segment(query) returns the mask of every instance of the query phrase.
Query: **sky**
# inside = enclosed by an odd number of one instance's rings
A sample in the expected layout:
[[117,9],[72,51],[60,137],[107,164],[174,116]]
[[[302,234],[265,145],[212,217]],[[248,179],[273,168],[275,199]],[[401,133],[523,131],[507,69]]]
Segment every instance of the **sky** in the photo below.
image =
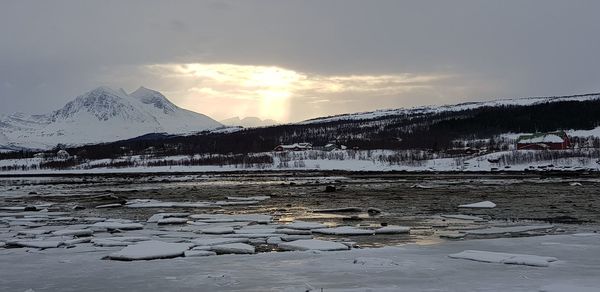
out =
[[0,0],[0,115],[21,112],[40,114],[56,110],[79,95],[98,86],[122,88],[129,92],[143,86],[160,91],[177,105],[221,120],[235,116],[268,118],[283,122],[292,122],[320,116],[380,109],[445,104],[501,98],[579,94],[600,91],[600,22],[598,16],[600,1],[509,0],[505,1],[466,0],[444,1],[356,1],[352,0],[260,1],[249,0],[229,1],[59,1]]

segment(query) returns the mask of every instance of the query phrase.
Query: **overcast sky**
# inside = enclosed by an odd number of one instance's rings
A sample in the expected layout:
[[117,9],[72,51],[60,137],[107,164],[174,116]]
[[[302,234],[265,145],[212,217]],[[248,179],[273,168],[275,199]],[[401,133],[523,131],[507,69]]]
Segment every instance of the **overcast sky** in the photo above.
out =
[[318,116],[378,109],[452,103],[508,97],[578,94],[600,91],[600,1],[348,1],[247,1],[0,1],[0,113],[24,112],[43,113],[57,109],[80,94],[101,85],[132,91],[141,85],[161,91],[177,105],[209,115],[218,120],[235,116],[255,116],[283,121],[295,121]]

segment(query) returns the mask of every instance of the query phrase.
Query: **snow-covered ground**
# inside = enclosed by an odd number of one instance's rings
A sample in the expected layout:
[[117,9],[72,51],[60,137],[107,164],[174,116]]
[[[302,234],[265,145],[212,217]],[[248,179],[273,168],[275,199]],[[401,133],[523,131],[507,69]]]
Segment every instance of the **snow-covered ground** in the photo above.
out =
[[569,292],[597,291],[600,286],[600,234],[576,234],[503,239],[458,241],[426,246],[418,245],[328,252],[304,251],[242,255],[203,256],[147,261],[121,262],[100,259],[108,254],[122,249],[122,247],[106,247],[102,249],[93,249],[84,244],[68,249],[58,248],[39,251],[31,248],[0,249],[0,291],[88,291],[266,291],[560,291]]
[[[560,153],[556,151],[556,158],[550,159],[540,159],[536,158],[540,151],[526,150],[503,151],[477,156],[467,156],[451,158],[434,158],[426,160],[421,160],[389,162],[406,151],[380,150],[342,151],[326,152],[315,150],[291,152],[287,155],[275,152],[256,153],[252,155],[268,155],[273,157],[273,164],[235,165],[195,165],[189,166],[179,165],[150,167],[146,164],[161,161],[183,162],[191,158],[188,156],[176,156],[145,159],[139,156],[124,157],[112,160],[106,159],[89,161],[77,167],[62,170],[42,169],[0,171],[0,174],[28,174],[59,173],[67,174],[72,173],[130,173],[177,172],[220,172],[243,171],[286,170],[331,170],[354,171],[409,171],[416,172],[461,171],[465,172],[484,171],[523,171],[527,170],[546,171],[550,170],[559,171],[570,171],[581,170],[596,171],[600,170],[598,158],[584,151],[580,156],[560,158]],[[40,157],[29,159],[20,159],[0,160],[0,168],[4,166],[15,167],[39,165],[43,161]],[[100,165],[115,162],[128,161],[134,161],[136,166],[123,168],[94,167]],[[498,158],[504,158],[498,163],[489,162]],[[519,162],[517,157],[524,160]]]
[[595,100],[600,98],[600,94],[593,94],[578,95],[568,96],[542,97],[515,98],[493,100],[491,101],[462,103],[453,105],[433,106],[423,106],[405,109],[406,108],[396,109],[386,109],[368,112],[345,114],[327,117],[317,118],[304,121],[298,124],[306,124],[332,122],[342,120],[366,120],[395,115],[402,115],[421,114],[438,113],[450,111],[457,111],[473,109],[484,107],[492,107],[512,105],[517,105],[522,106],[553,102],[570,101],[580,101]]

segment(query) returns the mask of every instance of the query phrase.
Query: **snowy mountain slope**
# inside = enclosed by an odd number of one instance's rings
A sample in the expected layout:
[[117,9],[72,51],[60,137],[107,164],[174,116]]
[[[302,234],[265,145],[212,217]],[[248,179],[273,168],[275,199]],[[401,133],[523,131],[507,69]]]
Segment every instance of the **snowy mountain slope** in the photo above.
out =
[[451,111],[458,111],[486,107],[509,106],[507,105],[525,106],[551,102],[572,101],[582,101],[600,99],[600,93],[564,96],[542,97],[513,98],[507,99],[500,99],[491,101],[462,103],[453,105],[433,106],[426,106],[410,108],[390,109],[378,110],[374,111],[339,115],[312,119],[300,122],[297,124],[304,124],[323,123],[344,120],[366,120],[375,119],[387,116],[400,115],[410,115],[436,113]]
[[53,147],[60,143],[69,145],[108,142],[131,138],[150,133],[161,133],[180,134],[212,129],[223,126],[220,123],[204,115],[179,108],[158,92],[141,87],[130,95],[107,87],[100,87],[79,96],[62,108],[45,115],[28,115],[20,113],[0,117],[0,147],[13,149],[20,148],[36,148],[45,149]]

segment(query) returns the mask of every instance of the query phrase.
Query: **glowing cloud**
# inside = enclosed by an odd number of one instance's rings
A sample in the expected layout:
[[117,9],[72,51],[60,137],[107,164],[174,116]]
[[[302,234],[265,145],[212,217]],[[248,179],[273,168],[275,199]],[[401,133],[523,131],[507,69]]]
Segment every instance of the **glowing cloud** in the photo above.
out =
[[[149,73],[158,76],[163,80],[162,84],[169,84],[166,92],[175,102],[184,107],[207,114],[219,119],[235,116],[256,116],[285,122],[290,120],[290,111],[291,103],[304,102],[307,106],[322,107],[326,102],[342,95],[350,95],[363,94],[393,97],[413,90],[431,87],[433,83],[449,76],[439,75],[423,75],[409,74],[387,75],[358,75],[332,76],[304,73],[273,66],[259,66],[249,65],[187,63],[189,64],[160,64],[150,65],[145,68]],[[310,112],[303,115],[310,118]]]

